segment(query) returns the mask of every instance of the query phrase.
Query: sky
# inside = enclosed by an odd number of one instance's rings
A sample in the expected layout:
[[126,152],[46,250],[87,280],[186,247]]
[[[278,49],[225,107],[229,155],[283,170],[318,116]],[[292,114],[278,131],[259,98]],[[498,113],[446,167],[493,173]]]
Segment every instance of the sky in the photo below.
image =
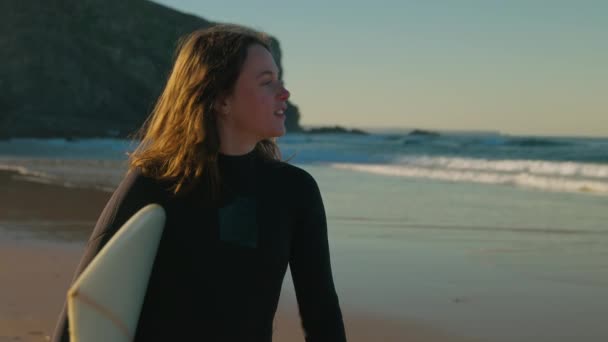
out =
[[340,1],[318,0],[248,1],[154,0],[163,5],[213,21],[237,23],[269,33],[280,41],[283,56],[284,80],[292,100],[300,109],[302,126],[341,125],[350,128],[414,128],[438,130],[499,131],[508,134],[562,136],[608,136],[608,1],[562,0],[500,0]]

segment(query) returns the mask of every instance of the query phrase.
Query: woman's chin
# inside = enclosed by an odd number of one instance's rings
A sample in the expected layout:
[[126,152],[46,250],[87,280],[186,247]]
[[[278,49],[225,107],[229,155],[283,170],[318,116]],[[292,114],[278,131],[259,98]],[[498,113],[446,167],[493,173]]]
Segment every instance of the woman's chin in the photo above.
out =
[[270,138],[273,138],[280,137],[286,134],[286,130],[284,126],[283,127],[275,129],[270,135]]

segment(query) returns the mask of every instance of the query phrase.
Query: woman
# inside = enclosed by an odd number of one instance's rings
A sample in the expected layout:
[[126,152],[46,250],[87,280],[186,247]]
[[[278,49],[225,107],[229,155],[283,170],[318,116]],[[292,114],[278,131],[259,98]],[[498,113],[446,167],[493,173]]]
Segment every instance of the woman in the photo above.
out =
[[[78,275],[124,222],[148,203],[160,203],[167,211],[167,221],[150,278],[136,334],[135,341],[271,341],[274,317],[286,269],[289,264],[295,288],[302,325],[307,341],[346,341],[344,326],[331,271],[325,212],[317,183],[310,174],[299,168],[280,161],[280,153],[274,139],[285,134],[284,113],[289,93],[279,79],[278,70],[270,51],[269,39],[266,35],[235,25],[221,25],[192,33],[180,45],[172,72],[152,113],[140,131],[141,143],[129,157],[130,169],[101,214],[76,273]],[[53,341],[69,341],[68,324],[64,308]]]

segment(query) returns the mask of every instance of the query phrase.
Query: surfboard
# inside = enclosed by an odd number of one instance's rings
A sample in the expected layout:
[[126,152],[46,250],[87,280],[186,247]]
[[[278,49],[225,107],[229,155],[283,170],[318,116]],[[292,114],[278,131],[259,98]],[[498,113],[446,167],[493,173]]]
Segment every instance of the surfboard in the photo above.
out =
[[141,209],[128,220],[103,247],[68,290],[68,311],[70,340],[74,342],[93,342],[110,341],[119,342],[133,341],[148,282],[166,219],[165,210],[159,204],[150,204]]

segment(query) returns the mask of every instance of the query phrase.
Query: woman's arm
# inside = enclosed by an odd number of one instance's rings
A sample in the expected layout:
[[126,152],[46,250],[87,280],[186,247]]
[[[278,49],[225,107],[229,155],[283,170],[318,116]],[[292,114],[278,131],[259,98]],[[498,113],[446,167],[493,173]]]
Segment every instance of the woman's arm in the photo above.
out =
[[[155,191],[155,187],[136,172],[132,172],[122,181],[106,205],[99,218],[87,244],[85,251],[76,270],[73,281],[81,274],[86,267],[120,227],[133,215],[147,204],[159,201],[158,191]],[[67,314],[67,303],[65,303],[59,317],[52,340],[54,342],[69,342],[69,326]]]
[[296,199],[299,208],[289,264],[296,294],[302,324],[307,342],[341,342],[346,341],[344,326],[340,307],[332,276],[325,211],[322,199],[317,183],[310,174],[304,171],[303,192],[298,192],[302,197]]

